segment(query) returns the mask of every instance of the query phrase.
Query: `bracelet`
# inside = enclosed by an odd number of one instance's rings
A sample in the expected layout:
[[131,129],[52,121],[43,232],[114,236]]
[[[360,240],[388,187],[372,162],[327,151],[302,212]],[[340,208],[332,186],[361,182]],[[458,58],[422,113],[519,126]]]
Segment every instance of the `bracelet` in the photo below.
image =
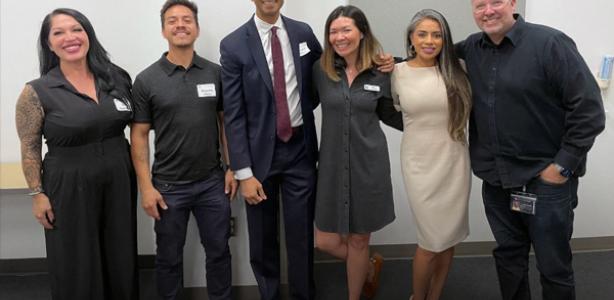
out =
[[30,196],[34,196],[45,192],[41,186],[39,186],[34,188],[26,195]]

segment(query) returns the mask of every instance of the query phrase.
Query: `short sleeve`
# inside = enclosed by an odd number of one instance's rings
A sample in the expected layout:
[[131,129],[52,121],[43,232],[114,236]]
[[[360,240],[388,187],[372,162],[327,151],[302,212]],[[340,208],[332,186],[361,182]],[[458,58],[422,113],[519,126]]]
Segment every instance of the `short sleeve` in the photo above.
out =
[[134,109],[134,122],[139,123],[151,123],[152,119],[151,106],[151,98],[149,90],[143,82],[144,81],[138,75],[134,83],[132,90]]

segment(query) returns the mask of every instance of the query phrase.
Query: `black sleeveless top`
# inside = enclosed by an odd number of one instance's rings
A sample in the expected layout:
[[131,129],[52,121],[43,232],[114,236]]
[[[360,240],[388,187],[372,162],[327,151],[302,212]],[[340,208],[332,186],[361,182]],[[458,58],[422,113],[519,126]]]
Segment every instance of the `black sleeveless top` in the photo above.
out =
[[129,83],[118,82],[117,87],[111,91],[104,91],[99,88],[100,84],[96,81],[96,90],[98,98],[98,104],[88,96],[78,92],[65,78],[59,67],[55,67],[46,74],[28,83],[33,87],[39,98],[44,112],[43,135],[48,146],[55,146],[64,147],[79,146],[96,142],[100,142],[108,138],[123,136],[125,127],[132,119],[132,106],[129,97]]

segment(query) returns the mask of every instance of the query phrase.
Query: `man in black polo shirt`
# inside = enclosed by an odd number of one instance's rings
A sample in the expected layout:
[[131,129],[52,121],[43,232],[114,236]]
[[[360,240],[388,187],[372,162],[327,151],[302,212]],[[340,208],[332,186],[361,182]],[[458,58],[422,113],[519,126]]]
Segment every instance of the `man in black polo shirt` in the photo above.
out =
[[541,278],[543,299],[575,299],[575,286],[572,265],[572,255],[569,242],[572,234],[574,210],[577,204],[578,177],[585,174],[587,153],[593,144],[596,136],[604,129],[605,118],[600,91],[590,71],[570,38],[556,29],[525,22],[521,16],[513,14],[517,0],[471,0],[475,21],[483,32],[474,34],[456,46],[460,57],[465,59],[473,93],[473,108],[470,124],[470,154],[474,173],[483,180],[482,192],[487,218],[497,243],[494,254],[503,299],[531,299],[528,277],[528,256],[531,245],[534,249]]
[[[142,205],[148,215],[155,218],[156,246],[156,275],[159,295],[164,299],[176,299],[182,287],[182,259],[188,221],[190,211],[195,216],[206,255],[206,274],[209,299],[231,299],[231,257],[228,245],[230,220],[230,200],[234,197],[237,185],[230,170],[224,172],[221,167],[219,145],[221,140],[227,162],[226,146],[223,127],[222,103],[219,66],[197,55],[194,51],[194,43],[199,33],[196,4],[185,0],[167,0],[161,11],[162,32],[169,45],[169,51],[137,76],[133,87],[135,115],[131,133],[133,162],[136,170],[142,198]],[[150,176],[148,138],[150,129],[155,130],[155,159]]]

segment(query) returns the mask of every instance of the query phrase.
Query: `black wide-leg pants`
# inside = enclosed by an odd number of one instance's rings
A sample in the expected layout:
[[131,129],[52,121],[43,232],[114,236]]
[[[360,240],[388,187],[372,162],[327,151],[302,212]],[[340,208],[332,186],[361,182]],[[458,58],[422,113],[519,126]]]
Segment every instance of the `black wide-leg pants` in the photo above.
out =
[[99,142],[73,147],[50,147],[43,163],[43,187],[51,202],[55,218],[53,229],[45,231],[47,256],[53,300],[94,299],[138,299],[136,219],[136,181],[129,153],[129,146],[124,137],[115,137]]

